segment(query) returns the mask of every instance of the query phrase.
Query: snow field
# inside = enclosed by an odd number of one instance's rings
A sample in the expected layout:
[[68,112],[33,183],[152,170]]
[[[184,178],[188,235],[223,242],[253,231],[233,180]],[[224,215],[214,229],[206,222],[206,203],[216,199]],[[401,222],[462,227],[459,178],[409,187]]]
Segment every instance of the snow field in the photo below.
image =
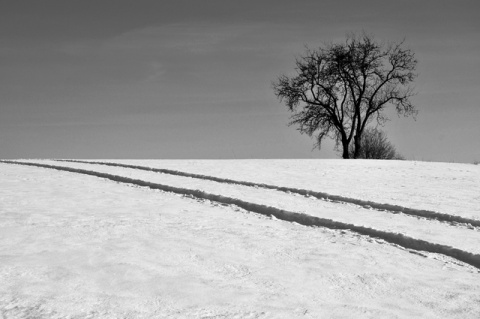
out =
[[456,215],[451,215],[428,210],[411,208],[398,205],[394,205],[385,203],[380,203],[337,195],[333,195],[328,193],[314,191],[307,189],[302,189],[283,186],[278,186],[269,184],[235,180],[206,175],[185,172],[181,171],[134,165],[123,163],[113,162],[70,160],[57,160],[63,162],[86,163],[121,167],[165,174],[218,182],[226,184],[233,184],[261,188],[271,189],[297,195],[308,196],[327,201],[346,204],[354,204],[369,209],[373,209],[387,211],[394,213],[403,213],[411,216],[422,217],[460,224],[470,224],[471,226],[480,227],[480,219],[468,218]]
[[[373,236],[377,235],[377,231],[383,232],[380,236],[384,239],[389,240],[404,246],[432,252],[441,252],[467,262],[478,267],[480,266],[480,232],[478,228],[461,226],[422,218],[414,218],[400,214],[394,214],[383,211],[365,209],[354,205],[345,205],[312,199],[267,189],[221,183],[205,180],[166,174],[154,173],[137,169],[73,162],[61,162],[42,160],[41,164],[67,167],[124,177],[147,182],[171,186],[181,189],[199,190],[211,194],[215,194],[228,198],[239,199],[248,203],[268,206],[331,220],[368,229],[364,233]],[[422,241],[415,246],[405,246],[410,241],[400,237],[403,235]],[[435,247],[427,246],[429,244],[438,245],[440,250]],[[458,254],[465,255],[463,259]],[[461,252],[457,253],[458,248]]]
[[337,160],[272,160],[110,160],[106,161],[181,171],[218,177],[304,189],[352,198],[440,212],[480,220],[480,167],[476,165],[457,163],[416,162],[408,161],[354,160],[341,161]]
[[[91,176],[34,167],[25,167],[0,163],[2,186],[0,193],[0,275],[0,314],[7,318],[35,317],[62,318],[66,317],[145,318],[171,317],[180,318],[224,317],[228,318],[363,317],[414,317],[433,318],[444,317],[475,318],[479,316],[480,296],[477,271],[442,255],[418,252],[423,258],[400,247],[350,232],[303,226],[250,213],[241,209],[117,183]],[[230,196],[243,196],[250,200],[272,200],[271,204],[289,205],[288,200],[263,190],[256,196],[247,189],[221,184],[218,188]],[[353,215],[361,208],[335,204],[289,195],[319,205],[322,211],[349,209]],[[149,180],[160,175],[113,168],[117,174]],[[207,183],[175,178],[168,183],[177,183],[183,187],[215,187]],[[89,165],[86,169],[98,171],[99,167]],[[474,231],[459,227],[463,232]]]

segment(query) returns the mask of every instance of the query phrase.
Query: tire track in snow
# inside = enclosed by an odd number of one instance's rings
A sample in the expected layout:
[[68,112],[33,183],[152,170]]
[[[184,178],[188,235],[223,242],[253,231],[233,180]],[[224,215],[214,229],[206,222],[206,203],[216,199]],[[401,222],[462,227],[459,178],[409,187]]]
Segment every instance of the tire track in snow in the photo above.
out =
[[121,167],[141,170],[192,178],[207,180],[221,183],[242,185],[244,186],[265,188],[289,193],[293,193],[305,196],[311,196],[321,200],[337,203],[357,205],[367,209],[374,209],[380,211],[384,211],[396,214],[401,213],[416,217],[421,217],[451,224],[469,224],[474,227],[480,227],[480,220],[479,220],[432,211],[410,208],[397,205],[379,203],[352,198],[304,189],[285,187],[261,183],[256,183],[252,182],[235,180],[199,174],[189,173],[175,170],[155,168],[150,167],[117,163],[93,161],[71,160],[55,160],[61,162],[68,162],[90,164],[96,164],[117,167]]
[[445,245],[437,244],[403,235],[403,234],[388,232],[375,229],[332,220],[280,209],[270,206],[252,203],[238,199],[204,192],[199,190],[189,189],[176,187],[110,174],[68,167],[37,163],[5,160],[0,160],[3,163],[30,166],[52,169],[93,176],[107,179],[116,182],[135,185],[192,197],[202,200],[207,200],[226,205],[234,205],[249,211],[269,216],[273,216],[278,219],[291,222],[295,222],[302,225],[323,227],[336,230],[349,230],[369,237],[381,239],[387,242],[409,249],[434,253],[442,254],[453,258],[473,266],[480,270],[480,255],[471,253],[460,249]]

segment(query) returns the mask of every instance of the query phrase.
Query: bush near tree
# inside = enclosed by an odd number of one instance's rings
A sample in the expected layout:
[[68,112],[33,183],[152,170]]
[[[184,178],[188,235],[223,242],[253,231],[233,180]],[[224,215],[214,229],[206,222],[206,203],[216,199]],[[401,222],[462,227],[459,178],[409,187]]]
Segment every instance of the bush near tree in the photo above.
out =
[[[369,127],[365,129],[365,130],[360,141],[360,152],[358,153],[356,158],[365,159],[402,160],[405,158],[398,153],[396,149],[391,142],[389,142],[386,135],[384,131],[374,128]],[[354,152],[353,144],[350,148],[350,153]]]

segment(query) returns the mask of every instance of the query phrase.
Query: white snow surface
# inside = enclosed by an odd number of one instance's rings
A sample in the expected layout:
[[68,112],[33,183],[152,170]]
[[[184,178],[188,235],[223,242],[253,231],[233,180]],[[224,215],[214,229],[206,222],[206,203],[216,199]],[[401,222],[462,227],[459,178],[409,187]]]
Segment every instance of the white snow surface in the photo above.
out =
[[[480,255],[480,230],[478,226],[359,206],[353,201],[345,203],[320,199],[282,191],[123,167],[45,160],[20,160],[32,164],[50,165],[112,175],[179,189],[180,194],[141,187],[133,183],[42,167],[0,163],[0,318],[380,318],[480,318],[480,272],[475,263]],[[404,161],[284,160],[95,160],[105,162],[172,170],[220,178],[308,190],[381,204],[397,205],[415,210],[425,210],[480,221],[480,166],[465,164],[412,162]],[[307,226],[246,210],[233,205],[181,194],[182,190],[198,190],[226,198],[334,221],[373,231],[362,235],[354,231]],[[413,250],[401,246],[407,242],[392,243],[396,233],[425,243],[425,249]],[[454,248],[473,262],[465,263],[447,254]],[[446,254],[430,252],[430,244],[438,246]],[[384,234],[384,240],[375,236],[374,230]]]
[[404,161],[364,160],[306,160],[143,160],[112,160],[107,162],[114,162],[175,170],[218,177],[306,189],[381,203],[386,203],[421,209],[425,209],[463,216],[480,220],[480,166],[472,164]]

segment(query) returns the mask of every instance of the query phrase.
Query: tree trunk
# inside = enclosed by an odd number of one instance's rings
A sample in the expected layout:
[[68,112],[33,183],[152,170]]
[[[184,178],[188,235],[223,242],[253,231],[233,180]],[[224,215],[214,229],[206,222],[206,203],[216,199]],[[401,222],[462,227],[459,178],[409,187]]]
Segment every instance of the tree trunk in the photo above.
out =
[[361,149],[361,139],[359,135],[358,134],[354,136],[354,151],[353,158],[356,159],[359,157]]
[[344,159],[348,159],[350,158],[349,153],[349,144],[347,140],[346,139],[342,139],[342,145],[343,149],[342,158]]

